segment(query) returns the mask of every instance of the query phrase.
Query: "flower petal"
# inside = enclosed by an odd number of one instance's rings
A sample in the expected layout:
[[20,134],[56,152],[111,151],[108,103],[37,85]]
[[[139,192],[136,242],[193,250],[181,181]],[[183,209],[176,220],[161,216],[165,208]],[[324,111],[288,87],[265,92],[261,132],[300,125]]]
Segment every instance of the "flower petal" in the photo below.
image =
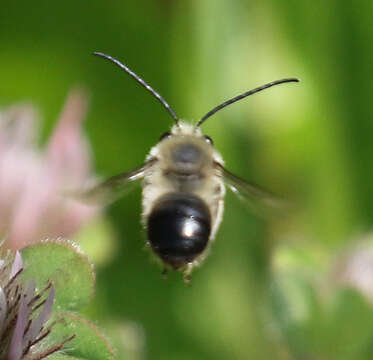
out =
[[[23,336],[28,322],[29,312],[28,301],[26,296],[22,296],[17,316],[17,320],[15,329],[13,333],[10,345],[9,350],[8,360],[20,360],[22,356],[24,347],[23,344]],[[29,286],[29,291],[31,288]]]
[[19,147],[28,147],[34,145],[38,131],[37,122],[38,124],[38,115],[33,106],[26,104],[22,105],[17,105],[10,108],[0,114],[0,147],[5,145],[7,146],[11,145]]
[[2,287],[0,287],[0,337],[2,332],[5,319],[7,312],[7,302],[6,297],[4,291]]
[[49,318],[51,314],[55,296],[55,291],[53,287],[51,287],[49,295],[39,315],[32,323],[29,331],[26,338],[26,344],[30,341],[35,340],[41,331],[43,326],[45,323]]
[[80,184],[81,180],[86,178],[90,167],[90,160],[91,156],[89,147],[82,133],[81,124],[85,116],[87,108],[87,95],[81,90],[73,90],[69,95],[62,113],[48,145],[47,158],[52,174],[61,179],[65,183],[73,185]]
[[22,259],[21,255],[19,251],[16,251],[16,253],[12,266],[10,274],[10,279],[12,278],[22,269],[23,265]]

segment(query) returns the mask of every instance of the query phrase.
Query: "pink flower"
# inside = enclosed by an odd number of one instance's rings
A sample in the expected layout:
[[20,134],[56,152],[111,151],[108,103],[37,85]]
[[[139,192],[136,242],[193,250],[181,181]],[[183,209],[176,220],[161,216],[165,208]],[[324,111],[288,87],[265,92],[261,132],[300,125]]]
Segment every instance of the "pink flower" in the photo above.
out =
[[45,238],[70,237],[84,224],[97,214],[98,209],[78,202],[64,195],[67,190],[79,188],[91,178],[90,149],[83,135],[81,125],[87,109],[87,100],[85,94],[79,90],[74,90],[69,95],[64,108],[53,133],[45,150],[41,151],[37,146],[38,122],[38,117],[34,109],[27,105],[18,105],[0,113],[0,234],[7,234],[9,246],[16,250]]

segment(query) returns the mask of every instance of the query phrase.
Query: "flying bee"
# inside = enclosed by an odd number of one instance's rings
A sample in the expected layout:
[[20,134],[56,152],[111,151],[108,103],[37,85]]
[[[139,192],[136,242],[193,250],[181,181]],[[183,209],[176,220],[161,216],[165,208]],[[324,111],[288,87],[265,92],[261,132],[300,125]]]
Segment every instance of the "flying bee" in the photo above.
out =
[[165,132],[147,156],[144,164],[134,170],[117,175],[83,193],[86,199],[108,198],[110,202],[128,190],[130,184],[142,180],[142,222],[147,232],[149,246],[164,265],[166,272],[168,268],[183,271],[185,281],[189,279],[192,269],[203,261],[207,254],[221,222],[223,213],[225,190],[226,186],[242,198],[250,202],[258,202],[270,207],[278,206],[280,201],[254,184],[241,179],[225,169],[223,158],[215,148],[211,138],[203,134],[200,127],[206,120],[221,109],[250,95],[279,84],[300,81],[295,78],[288,78],[271,82],[234,97],[213,108],[194,125],[180,120],[172,108],[157,92],[125,65],[112,57],[100,52],[95,52],[94,55],[102,57],[112,62],[126,72],[157,99],[173,118],[175,123],[169,132]]

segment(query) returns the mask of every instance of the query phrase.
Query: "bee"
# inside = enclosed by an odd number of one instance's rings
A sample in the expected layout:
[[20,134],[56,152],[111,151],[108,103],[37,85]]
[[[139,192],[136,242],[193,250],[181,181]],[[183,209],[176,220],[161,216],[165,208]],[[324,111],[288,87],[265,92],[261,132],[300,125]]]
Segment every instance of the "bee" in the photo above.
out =
[[99,197],[111,201],[124,194],[129,188],[131,183],[142,180],[142,223],[147,232],[148,244],[164,267],[166,273],[168,269],[181,270],[187,283],[193,268],[201,263],[206,257],[222,220],[226,186],[240,197],[249,202],[260,202],[266,206],[275,207],[280,203],[273,195],[254,184],[246,181],[233,174],[225,168],[223,158],[215,148],[213,140],[202,132],[201,125],[218,111],[246,97],[279,84],[300,81],[295,78],[287,78],[271,82],[234,97],[215,107],[194,124],[180,120],[168,103],[148,84],[125,65],[109,55],[96,51],[94,55],[105,58],[121,68],[155,97],[173,118],[174,124],[170,130],[162,134],[159,140],[146,157],[144,164],[133,170],[114,176],[86,191],[84,197],[93,199]]

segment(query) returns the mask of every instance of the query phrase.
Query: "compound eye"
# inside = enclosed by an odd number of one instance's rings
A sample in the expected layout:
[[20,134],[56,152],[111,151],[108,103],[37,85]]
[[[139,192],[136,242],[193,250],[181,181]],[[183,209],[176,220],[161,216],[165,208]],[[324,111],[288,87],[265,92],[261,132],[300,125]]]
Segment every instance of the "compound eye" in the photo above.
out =
[[168,131],[164,133],[160,136],[159,142],[160,141],[161,141],[165,139],[170,137],[171,135],[172,134]]
[[205,135],[204,137],[207,143],[211,144],[209,145],[214,145],[213,141],[209,136]]

